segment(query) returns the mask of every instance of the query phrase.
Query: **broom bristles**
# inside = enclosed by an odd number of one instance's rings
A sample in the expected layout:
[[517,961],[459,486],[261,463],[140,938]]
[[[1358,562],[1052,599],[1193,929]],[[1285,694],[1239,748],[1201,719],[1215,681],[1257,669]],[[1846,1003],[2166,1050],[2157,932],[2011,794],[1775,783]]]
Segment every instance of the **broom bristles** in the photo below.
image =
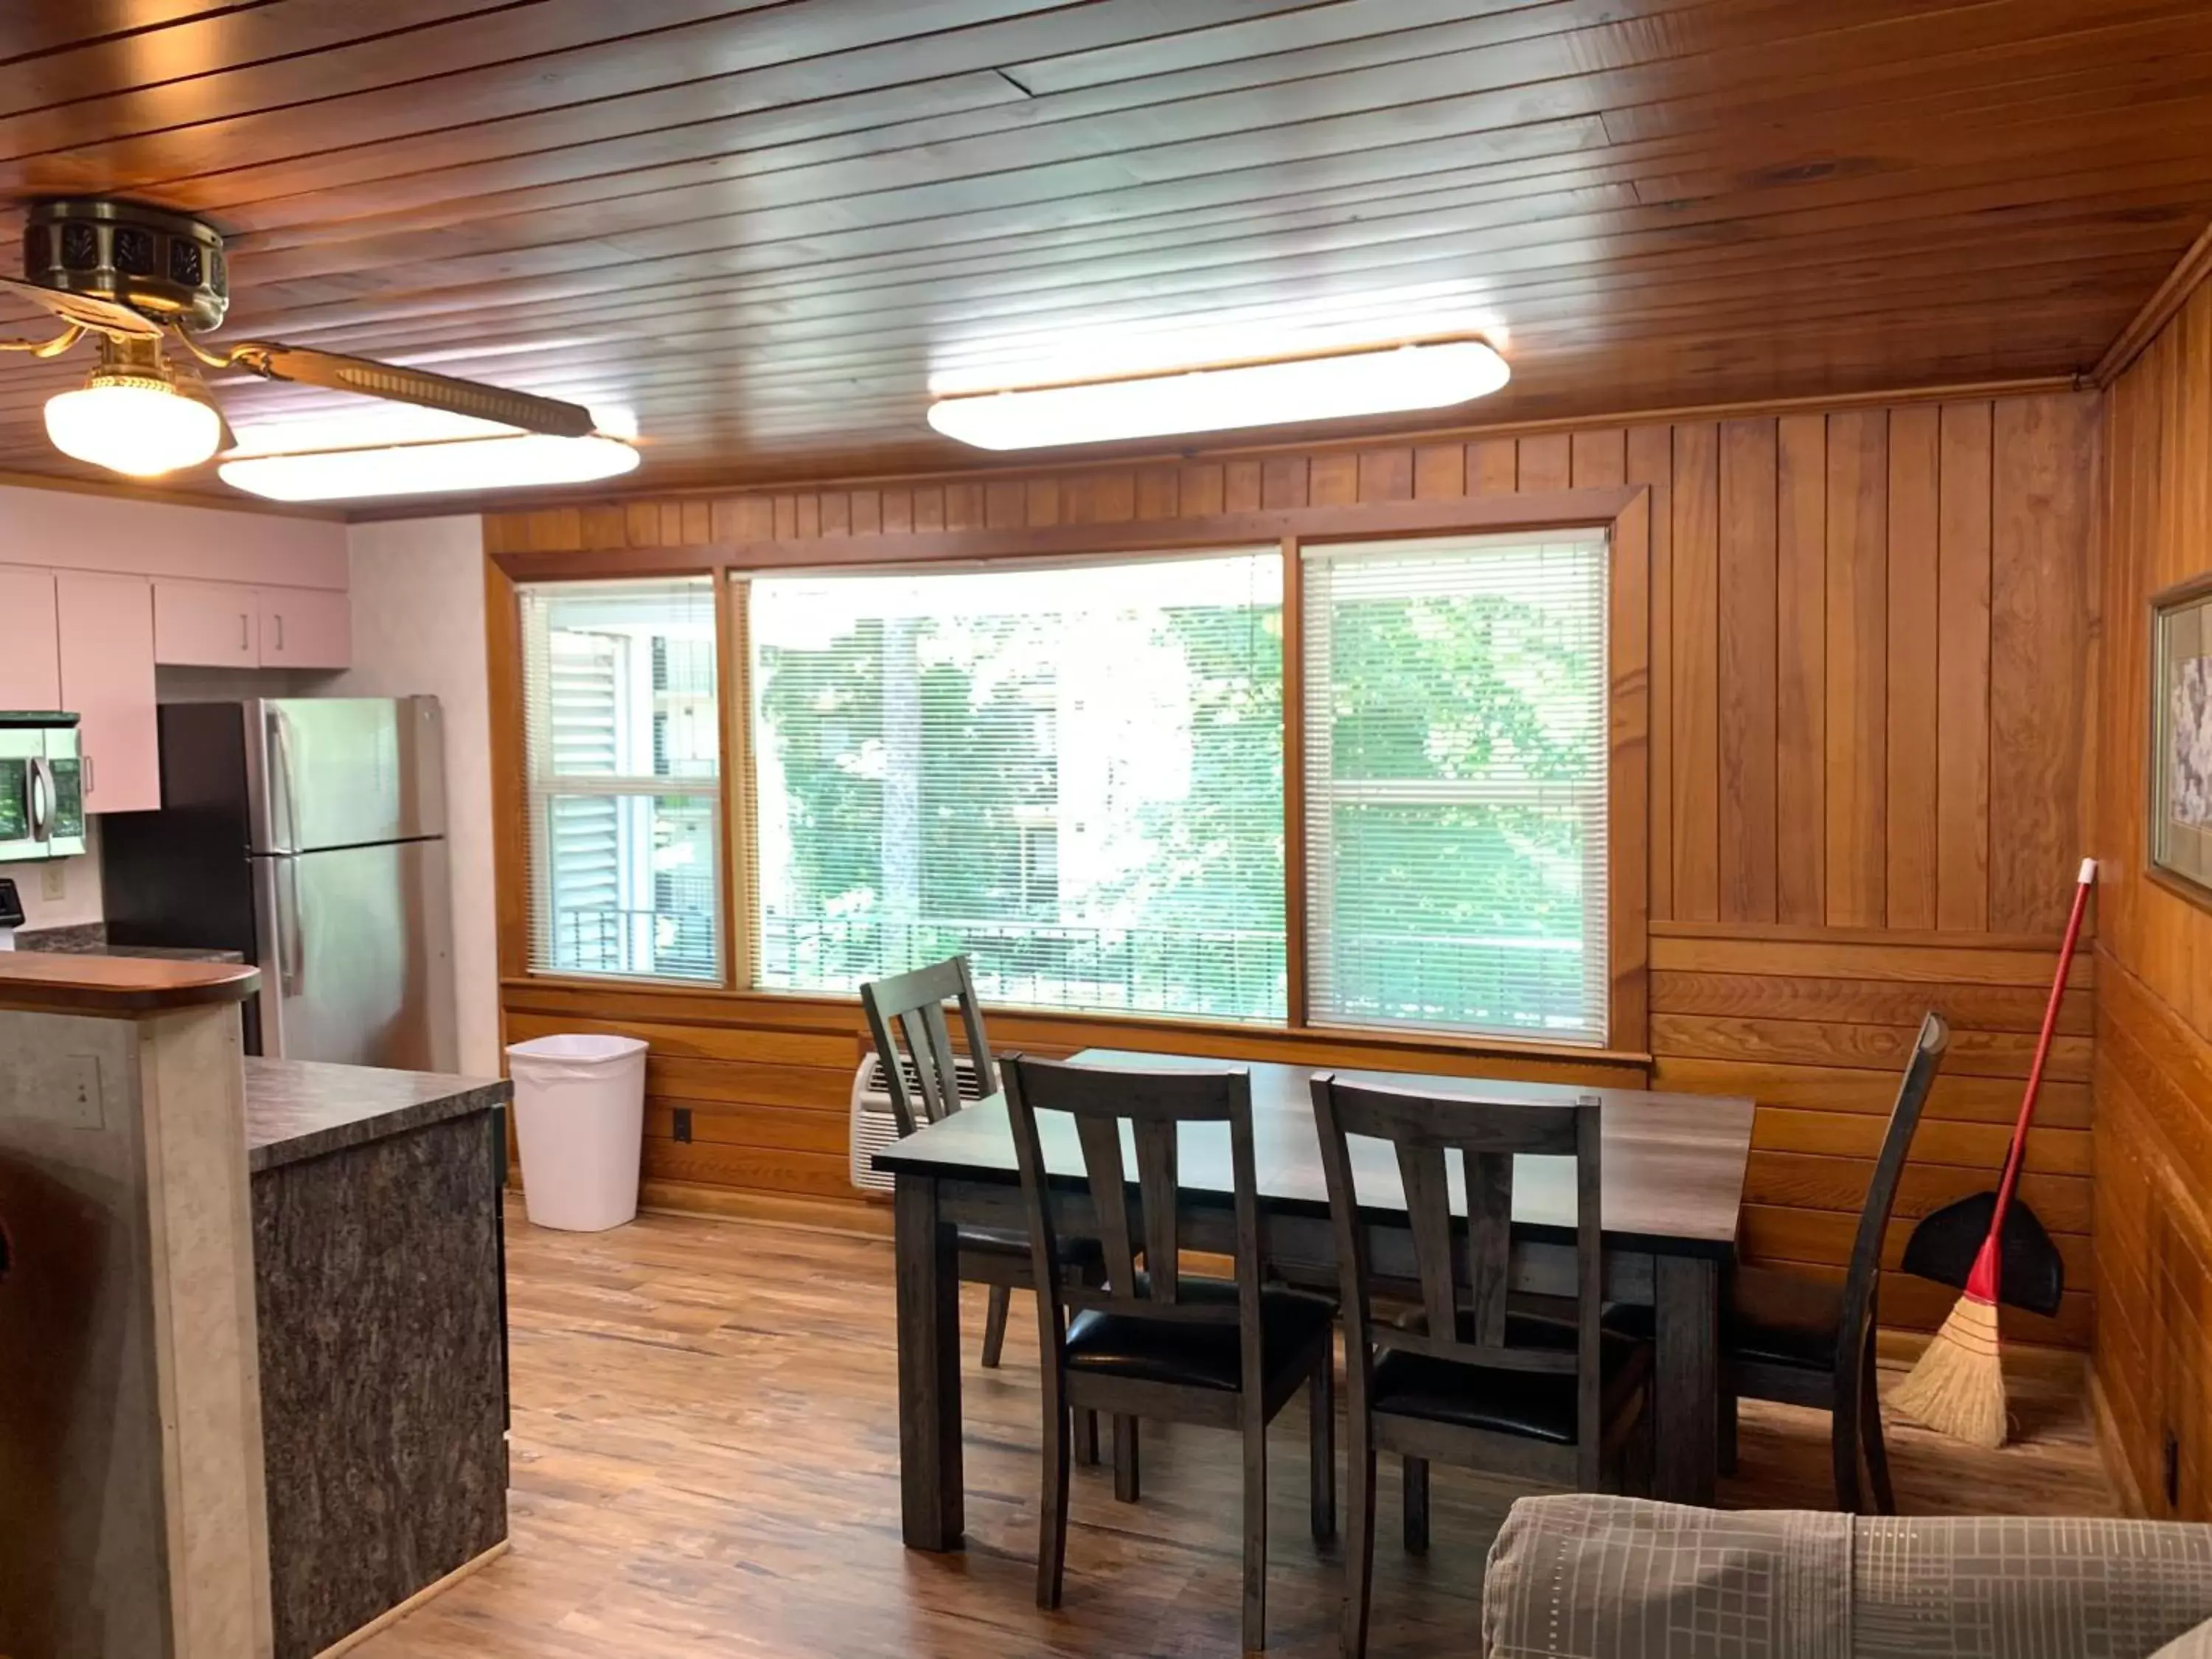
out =
[[1994,1449],[2004,1445],[2008,1429],[2005,1386],[1999,1350],[1998,1315],[1994,1304],[1963,1295],[1914,1368],[1888,1398],[1892,1406],[1929,1427],[1977,1445]]

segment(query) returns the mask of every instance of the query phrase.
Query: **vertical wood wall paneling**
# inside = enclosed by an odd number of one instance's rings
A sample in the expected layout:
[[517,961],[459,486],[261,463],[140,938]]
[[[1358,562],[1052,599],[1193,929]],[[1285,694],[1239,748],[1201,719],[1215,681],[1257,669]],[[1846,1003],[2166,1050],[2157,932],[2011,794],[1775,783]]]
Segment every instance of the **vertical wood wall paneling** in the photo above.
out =
[[1778,422],[1777,610],[1778,613],[1777,755],[1777,916],[1779,922],[1797,927],[1820,926],[1826,915],[1826,421],[1820,415],[1789,415]]
[[1571,440],[1568,434],[1552,434],[1525,438],[1519,441],[1517,477],[1519,492],[1526,494],[1559,490],[1570,488],[1571,471]]
[[2081,784],[2091,698],[2083,694],[2082,674],[2097,605],[2078,547],[2091,533],[2093,468],[2081,464],[2098,443],[2094,407],[2068,397],[2008,398],[1994,408],[1992,578],[1990,639],[1990,927],[1999,930],[2047,932],[2063,926],[2082,846]]
[[[709,545],[789,538],[796,560],[872,536],[870,556],[896,561],[901,538],[968,523],[996,531],[1084,525],[1140,550],[1146,525],[1304,505],[1370,506],[1627,483],[1644,492],[1617,525],[1611,617],[1613,831],[1625,847],[1642,830],[1649,927],[1632,926],[1635,881],[1615,876],[1615,1044],[1651,1051],[1662,1086],[1749,1094],[1761,1102],[1743,1235],[1750,1258],[1838,1272],[1899,1066],[1923,1010],[1946,1011],[1960,1037],[1915,1152],[1911,1212],[1985,1185],[1999,1158],[2039,1013],[2054,917],[1991,896],[2027,768],[1997,774],[2057,702],[2087,719],[2083,614],[2017,585],[2087,586],[2093,398],[1920,405],[1466,440],[1449,436],[1051,471],[739,492],[705,504]],[[656,1044],[647,1156],[655,1191],[815,1205],[843,1194],[840,1136],[860,1018],[839,1000],[529,985],[509,988],[515,1021],[632,1024]],[[2097,1273],[2091,1249],[2088,963],[2069,1000],[2028,1177],[2075,1275],[2059,1321],[2020,1322],[2021,1336],[2087,1342]],[[620,550],[648,564],[664,532],[696,544],[702,514],[692,501],[604,504],[489,517],[489,550]],[[1156,1024],[1106,1029],[999,1010],[995,1034],[1052,1053],[1093,1041],[1337,1060],[1336,1037],[1312,1030],[1227,1040]],[[2179,901],[2112,888],[2105,899],[2106,937],[2130,937],[2172,996],[2212,1022],[2212,994],[2187,988],[2212,955],[2179,928],[2121,921]],[[2099,750],[2135,759],[2140,726],[2117,737],[2110,717],[2101,739],[2043,757],[2050,823],[2079,819],[2082,761]],[[2167,545],[2206,490],[2160,492],[2139,468],[2113,480]],[[2180,391],[2135,400],[2174,465],[2209,448]],[[1896,1275],[1884,1287],[1886,1319],[1927,1326],[1947,1299]],[[1999,732],[1998,658],[2016,681],[2038,664],[2037,713]],[[1393,1063],[1529,1074],[1529,1063],[1408,1047]],[[2048,827],[2013,854],[2021,869],[2058,857]],[[520,937],[521,884],[502,881],[503,936]],[[2142,675],[2141,641],[2119,641],[2110,673]],[[672,1102],[694,1106],[696,1143],[669,1139]],[[494,639],[495,674],[513,695],[512,647]],[[520,799],[502,862],[520,868]],[[493,611],[513,611],[494,572]],[[2122,600],[2140,607],[2148,570]]]
[[1468,494],[1478,495],[1514,494],[1519,488],[1519,445],[1512,439],[1473,441],[1467,445],[1466,473]]
[[1836,927],[1882,927],[1886,921],[1887,654],[1887,413],[1878,410],[1833,413],[1828,419],[1826,769],[1827,924]]
[[1719,755],[1718,429],[1715,422],[1678,423],[1673,435],[1672,624],[1673,916],[1688,921],[1719,921]]
[[1936,915],[1938,611],[1938,544],[1940,410],[1933,404],[1898,410],[1892,416],[1888,446],[1887,728],[1886,732],[1886,902],[1888,926],[1904,929],[1933,929]]
[[1944,930],[1978,932],[1989,927],[1990,786],[1990,650],[1991,553],[1991,404],[1979,402],[1944,405],[1941,410],[1938,544],[1938,631],[1942,644],[1937,693],[1937,925]]
[[[1614,524],[1607,624],[1610,685],[1608,702],[1609,757],[1608,836],[1613,848],[1636,848],[1650,823],[1650,497],[1647,494],[1627,509]],[[1608,896],[1610,1006],[1608,1046],[1632,1053],[1649,1048],[1649,853],[1640,857],[1612,857],[1613,884]],[[1626,443],[1612,447],[1625,465]]]
[[1778,432],[1774,420],[1729,421],[1719,428],[1717,642],[1718,913],[1723,922],[1771,922],[1777,919],[1778,543]]
[[1644,486],[1649,493],[1650,732],[1650,796],[1648,835],[1649,908],[1655,921],[1675,917],[1674,872],[1674,630],[1672,532],[1673,428],[1661,425],[1631,428],[1626,444],[1628,482]]
[[[2146,870],[2151,634],[2148,600],[2161,590],[2212,569],[2212,286],[2201,287],[2107,394],[2104,557],[2095,740],[2099,1018],[2095,1083],[2097,1322],[2094,1360],[2104,1448],[2130,1495],[2149,1514],[2212,1520],[2212,909],[2153,879]],[[2050,849],[2008,848],[2009,804],[2038,782],[2003,751],[2022,720],[2049,717],[2043,700],[2016,717],[2000,706],[2021,688],[2014,631],[2041,615],[2005,590],[2009,577],[2039,568],[2039,549],[2008,550],[2016,516],[2008,488],[2053,489],[2060,512],[2070,507],[2064,485],[2047,477],[2046,453],[2068,442],[2069,411],[2009,410],[2001,403],[1994,412],[1991,715],[1991,920],[2033,903],[2028,877]],[[2176,1480],[2167,1486],[2169,1443]]]

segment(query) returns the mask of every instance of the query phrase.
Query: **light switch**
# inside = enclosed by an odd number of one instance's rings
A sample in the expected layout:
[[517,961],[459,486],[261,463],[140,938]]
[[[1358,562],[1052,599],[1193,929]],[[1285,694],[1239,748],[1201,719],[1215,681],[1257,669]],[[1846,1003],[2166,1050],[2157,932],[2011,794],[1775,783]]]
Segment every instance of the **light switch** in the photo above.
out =
[[67,894],[67,870],[65,861],[51,860],[41,867],[41,898],[50,902],[65,900]]

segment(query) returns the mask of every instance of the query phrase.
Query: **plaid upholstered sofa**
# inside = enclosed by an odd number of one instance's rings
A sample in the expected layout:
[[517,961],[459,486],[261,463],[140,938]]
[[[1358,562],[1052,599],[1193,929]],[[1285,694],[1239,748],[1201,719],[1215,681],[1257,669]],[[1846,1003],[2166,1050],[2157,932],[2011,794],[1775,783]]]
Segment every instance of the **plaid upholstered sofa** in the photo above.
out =
[[1516,1504],[1491,1553],[1484,1596],[1485,1656],[1500,1659],[2212,1659],[2212,1527],[2104,1519],[1863,1517],[1802,1511],[1722,1512],[1618,1498],[1577,1495],[1523,1499]]

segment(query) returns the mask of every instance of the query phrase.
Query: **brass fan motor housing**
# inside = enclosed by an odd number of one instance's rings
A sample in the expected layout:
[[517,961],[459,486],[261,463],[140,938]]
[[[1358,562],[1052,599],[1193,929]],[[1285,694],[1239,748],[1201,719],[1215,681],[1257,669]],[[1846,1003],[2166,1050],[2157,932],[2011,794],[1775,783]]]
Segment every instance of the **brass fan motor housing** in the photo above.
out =
[[29,206],[22,239],[25,280],[52,289],[123,303],[160,322],[173,322],[193,332],[213,329],[223,321],[228,305],[228,270],[222,235],[203,220],[146,204],[109,198],[66,198],[37,201]]

